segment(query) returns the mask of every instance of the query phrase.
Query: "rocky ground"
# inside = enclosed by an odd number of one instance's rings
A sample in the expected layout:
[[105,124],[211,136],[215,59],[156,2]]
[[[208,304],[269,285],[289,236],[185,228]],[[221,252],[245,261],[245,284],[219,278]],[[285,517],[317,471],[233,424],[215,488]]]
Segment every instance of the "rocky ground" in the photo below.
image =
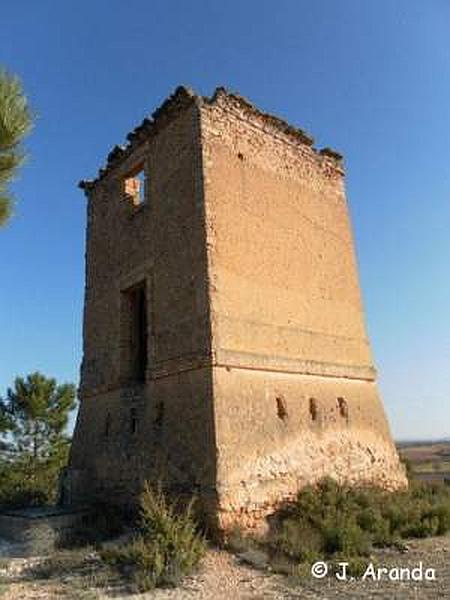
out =
[[[59,599],[88,600],[99,599],[148,600],[196,599],[200,600],[277,599],[291,599],[322,600],[336,598],[362,599],[385,598],[402,600],[419,599],[431,600],[450,597],[450,536],[411,541],[407,546],[407,551],[385,551],[376,556],[376,567],[412,569],[423,565],[423,581],[394,581],[385,573],[381,574],[381,581],[374,581],[370,575],[365,580],[339,581],[333,576],[315,580],[311,575],[304,575],[301,579],[275,574],[264,568],[260,557],[247,554],[235,556],[224,551],[210,550],[197,573],[193,576],[185,578],[179,588],[161,589],[139,595],[130,595],[108,570],[102,567],[95,553],[85,554],[82,561],[72,569],[39,569],[36,559],[0,559],[0,600],[24,600]],[[425,580],[425,569],[435,569],[434,579]],[[430,578],[433,572],[427,572]],[[391,577],[397,574],[393,571]]]

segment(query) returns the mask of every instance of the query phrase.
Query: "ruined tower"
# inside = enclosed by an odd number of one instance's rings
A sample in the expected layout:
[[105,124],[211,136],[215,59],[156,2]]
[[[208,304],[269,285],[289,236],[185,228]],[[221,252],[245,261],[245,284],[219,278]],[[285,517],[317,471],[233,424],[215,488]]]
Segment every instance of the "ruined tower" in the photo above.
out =
[[250,528],[305,484],[327,475],[350,482],[375,483],[391,490],[405,485],[405,477],[394,447],[376,385],[376,376],[365,326],[340,155],[328,149],[316,150],[310,136],[219,87],[211,99],[201,97],[182,87],[128,136],[127,146],[114,148],[96,179],[80,183],[88,198],[84,345],[80,392],[81,404],[74,436],[69,470],[72,502],[96,498],[125,504],[135,501],[145,479],[161,479],[171,492],[199,495],[209,524],[224,529],[237,522]]

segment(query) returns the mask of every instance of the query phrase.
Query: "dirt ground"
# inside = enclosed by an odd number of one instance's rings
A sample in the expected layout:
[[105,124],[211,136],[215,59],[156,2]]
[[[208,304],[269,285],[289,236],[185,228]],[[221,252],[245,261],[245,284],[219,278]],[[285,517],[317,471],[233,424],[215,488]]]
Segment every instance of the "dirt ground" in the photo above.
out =
[[[218,550],[209,550],[197,574],[185,578],[179,587],[160,589],[144,594],[129,594],[104,571],[94,554],[86,567],[70,573],[37,577],[31,577],[27,571],[29,560],[15,559],[8,562],[3,558],[0,567],[1,579],[0,600],[36,600],[51,599],[90,600],[97,599],[150,600],[195,599],[200,600],[289,599],[324,600],[334,598],[364,599],[383,598],[397,600],[450,598],[450,536],[410,541],[405,552],[384,551],[375,556],[376,568],[400,567],[407,569],[419,568],[421,562],[424,569],[435,569],[434,579],[421,581],[405,580],[401,581],[391,580],[396,574],[391,572],[391,578],[385,573],[381,574],[381,581],[374,581],[372,575],[363,580],[339,581],[333,576],[315,580],[310,574],[295,579],[273,573],[263,568],[258,569],[246,563],[243,558]],[[415,576],[421,575],[417,569]],[[429,570],[428,577],[433,575]]]

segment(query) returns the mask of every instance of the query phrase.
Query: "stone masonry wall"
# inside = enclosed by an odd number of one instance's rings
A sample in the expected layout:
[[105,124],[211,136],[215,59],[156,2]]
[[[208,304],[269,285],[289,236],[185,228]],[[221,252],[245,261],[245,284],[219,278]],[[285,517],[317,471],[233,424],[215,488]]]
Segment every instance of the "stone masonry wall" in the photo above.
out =
[[366,333],[352,235],[345,194],[343,170],[339,157],[329,152],[320,153],[311,146],[312,139],[283,129],[240,99],[219,91],[213,100],[202,105],[202,134],[205,177],[205,196],[211,289],[212,347],[215,359],[213,383],[217,456],[217,486],[222,527],[228,528],[236,521],[248,527],[261,522],[261,518],[304,485],[326,475],[355,483],[371,482],[392,489],[406,484],[375,384],[376,374]]
[[[340,155],[328,149],[317,152],[310,137],[275,117],[262,113],[240,97],[218,89],[212,98],[202,98],[181,87],[155,113],[128,136],[128,146],[114,148],[96,180],[81,183],[88,197],[84,342],[80,389],[81,403],[71,452],[68,487],[74,503],[96,499],[116,503],[135,503],[144,479],[160,480],[175,494],[199,495],[209,527],[226,530],[238,523],[245,527],[261,526],[265,517],[306,484],[326,475],[356,483],[372,482],[391,490],[406,484],[376,387],[376,373],[366,332]],[[133,329],[136,289],[145,301],[145,331]],[[144,339],[147,345],[146,370],[138,381],[133,367]],[[143,201],[138,194],[142,184],[134,176],[143,170],[146,182]]]
[[[70,462],[73,484],[73,502],[96,497],[115,502],[135,502],[144,479],[160,479],[176,490],[201,490],[205,497],[214,498],[215,482],[211,371],[207,366],[210,354],[210,334],[202,178],[198,112],[194,99],[182,93],[152,127],[131,144],[131,150],[117,152],[120,156],[94,184],[87,184],[88,210],[84,328],[84,350],[81,374],[81,406],[75,431]],[[145,382],[131,382],[124,379],[129,323],[125,291],[142,282],[146,290],[148,355]],[[138,206],[125,193],[125,180],[142,165],[146,178],[145,201]]]

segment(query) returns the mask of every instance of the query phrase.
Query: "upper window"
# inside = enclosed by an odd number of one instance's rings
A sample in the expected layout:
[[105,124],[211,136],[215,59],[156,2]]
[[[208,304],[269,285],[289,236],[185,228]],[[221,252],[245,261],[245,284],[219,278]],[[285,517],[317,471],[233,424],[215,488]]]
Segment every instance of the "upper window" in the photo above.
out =
[[124,189],[125,193],[131,200],[134,206],[140,206],[145,200],[145,176],[144,165],[141,164],[124,178]]

